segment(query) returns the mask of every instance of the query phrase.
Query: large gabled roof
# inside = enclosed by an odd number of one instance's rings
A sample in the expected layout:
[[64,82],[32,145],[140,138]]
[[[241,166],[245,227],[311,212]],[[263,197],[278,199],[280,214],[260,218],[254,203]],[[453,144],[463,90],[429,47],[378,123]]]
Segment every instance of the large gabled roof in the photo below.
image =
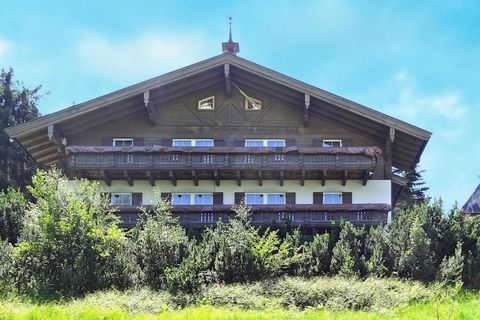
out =
[[[282,89],[275,92],[281,93],[285,89],[294,93],[311,95],[312,103],[310,108],[323,115],[321,109],[329,110],[329,113],[340,117],[347,114],[353,119],[348,119],[347,124],[356,118],[358,128],[370,123],[374,131],[385,131],[385,139],[390,128],[394,128],[397,135],[397,140],[393,146],[394,158],[394,166],[406,168],[413,167],[419,160],[421,154],[432,133],[362,105],[259,65],[227,52],[222,54],[128,87],[70,107],[39,118],[35,120],[6,129],[7,133],[21,143],[27,140],[32,142],[39,133],[45,134],[49,125],[58,124],[129,99],[136,99],[145,92],[160,88],[166,88],[177,82],[204,74],[213,70],[218,73],[223,74],[223,67],[226,63],[231,66],[231,72],[234,77],[237,72],[240,79],[250,77],[267,81]],[[395,152],[400,160],[395,163]],[[30,152],[28,145],[26,149]]]
[[463,209],[465,213],[474,214],[480,214],[480,184],[479,184],[476,189],[469,198],[462,208],[464,208]]

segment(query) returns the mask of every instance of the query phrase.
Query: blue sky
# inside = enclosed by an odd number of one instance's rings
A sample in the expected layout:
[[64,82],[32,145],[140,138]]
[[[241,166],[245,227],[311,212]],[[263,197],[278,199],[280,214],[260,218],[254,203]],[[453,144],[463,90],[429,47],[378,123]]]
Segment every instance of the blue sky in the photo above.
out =
[[424,178],[430,188],[429,196],[443,199],[448,209],[456,200],[462,205],[480,181],[480,134],[480,5],[475,1],[390,1],[169,1],[46,1],[0,0],[0,68],[13,67],[17,78],[29,86],[41,85],[51,93],[40,100],[39,108],[43,115],[161,74],[218,54],[227,35],[227,15],[234,16],[233,28],[234,40],[240,41],[240,56],[293,77],[434,132],[421,160],[421,167],[426,170]]

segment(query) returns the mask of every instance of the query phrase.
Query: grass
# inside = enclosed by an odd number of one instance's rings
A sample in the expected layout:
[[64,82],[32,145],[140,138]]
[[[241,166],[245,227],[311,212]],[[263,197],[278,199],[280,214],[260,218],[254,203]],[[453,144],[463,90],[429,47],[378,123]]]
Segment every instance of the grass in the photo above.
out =
[[15,297],[0,299],[0,320],[32,320],[55,319],[63,320],[104,319],[156,319],[160,320],[205,319],[336,319],[341,320],[362,319],[480,319],[480,293],[476,292],[458,291],[459,287],[448,289],[436,286],[426,286],[416,282],[393,279],[376,279],[362,280],[321,277],[308,279],[286,277],[275,281],[267,281],[249,284],[213,285],[206,288],[196,295],[180,295],[174,296],[167,292],[139,289],[122,292],[112,290],[92,293],[82,298],[47,302],[36,302],[25,298]]
[[384,312],[344,311],[336,311],[308,309],[303,311],[292,309],[262,310],[245,310],[237,308],[202,306],[189,307],[181,310],[166,310],[157,314],[149,313],[141,313],[133,314],[121,308],[103,307],[73,304],[58,304],[32,305],[21,303],[0,303],[0,320],[21,320],[26,319],[33,320],[56,319],[60,320],[109,319],[163,320],[228,319],[232,320],[237,319],[303,319],[307,320],[322,319],[350,320],[355,319],[361,320],[386,319],[410,320],[421,319],[480,319],[480,302],[478,297],[469,296],[461,299],[439,304],[431,303],[413,305]]

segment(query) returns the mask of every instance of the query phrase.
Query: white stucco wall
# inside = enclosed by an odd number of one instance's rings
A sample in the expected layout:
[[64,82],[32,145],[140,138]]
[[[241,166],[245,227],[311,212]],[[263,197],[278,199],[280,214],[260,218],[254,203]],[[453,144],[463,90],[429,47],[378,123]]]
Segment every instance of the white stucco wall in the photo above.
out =
[[258,180],[242,180],[242,186],[237,186],[237,181],[229,180],[221,181],[218,188],[213,181],[199,180],[199,185],[195,186],[191,180],[177,180],[177,186],[172,186],[171,182],[163,180],[156,181],[156,186],[152,187],[148,181],[137,180],[131,188],[126,181],[112,181],[110,188],[103,181],[99,181],[100,189],[101,192],[142,192],[143,196],[143,204],[148,205],[153,203],[154,199],[154,188],[162,192],[176,193],[177,192],[223,192],[224,204],[234,204],[234,192],[296,192],[296,204],[313,204],[313,192],[352,192],[352,201],[354,204],[365,203],[382,203],[391,204],[391,180],[370,180],[364,187],[361,180],[348,180],[346,185],[342,186],[341,180],[332,180],[326,181],[325,187],[321,185],[320,181],[313,181],[306,180],[304,186],[301,186],[299,181],[294,180],[290,181],[284,180],[284,186],[280,186],[278,180],[263,180],[263,186],[258,186]]

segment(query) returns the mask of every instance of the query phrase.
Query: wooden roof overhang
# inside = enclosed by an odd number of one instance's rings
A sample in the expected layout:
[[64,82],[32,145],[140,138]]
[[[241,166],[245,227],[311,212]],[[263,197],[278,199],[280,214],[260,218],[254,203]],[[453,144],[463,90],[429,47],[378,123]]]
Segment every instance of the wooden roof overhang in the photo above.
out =
[[392,166],[406,170],[413,168],[418,161],[432,133],[341,97],[289,77],[234,55],[227,52],[217,56],[140,83],[42,117],[18,126],[7,128],[6,132],[23,146],[41,166],[46,167],[56,164],[61,164],[63,155],[62,137],[66,137],[83,132],[100,125],[128,116],[142,114],[146,116],[155,111],[154,106],[202,89],[224,83],[227,94],[231,93],[233,82],[246,89],[260,90],[303,110],[305,121],[311,116],[318,116],[371,138],[382,146],[394,132],[394,140],[392,144]]

